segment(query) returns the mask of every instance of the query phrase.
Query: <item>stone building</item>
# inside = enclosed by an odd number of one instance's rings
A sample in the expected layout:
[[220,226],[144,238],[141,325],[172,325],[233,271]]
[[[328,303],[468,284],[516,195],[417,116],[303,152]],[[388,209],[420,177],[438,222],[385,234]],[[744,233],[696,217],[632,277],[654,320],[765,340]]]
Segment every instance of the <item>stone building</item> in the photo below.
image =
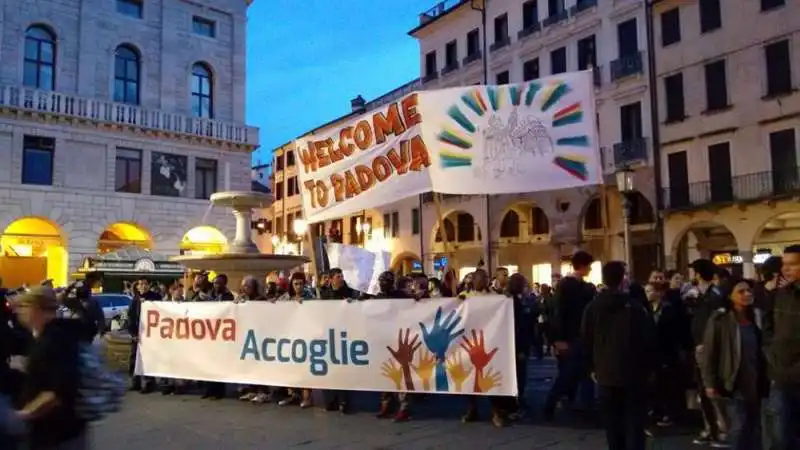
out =
[[[494,1],[446,0],[419,14],[419,24],[408,33],[419,40],[421,75],[424,90],[484,83],[493,84],[517,83],[567,71],[594,70],[597,123],[607,189],[591,188],[492,196],[445,196],[443,204],[445,222],[452,241],[456,243],[454,255],[465,274],[482,258],[492,267],[504,266],[539,282],[550,282],[550,277],[570,270],[567,260],[577,249],[589,250],[599,260],[624,259],[621,198],[615,187],[613,174],[621,166],[636,167],[635,187],[637,191],[631,196],[632,218],[632,261],[637,277],[644,277],[658,262],[652,141],[644,0],[500,0]],[[446,251],[437,234],[438,215],[429,201],[424,201],[422,218],[426,224],[423,256],[428,261],[440,258]],[[599,282],[599,270],[595,270],[592,279]]]
[[800,87],[800,3],[782,0],[762,0],[690,1],[666,0],[654,2],[654,33],[659,105],[664,215],[664,249],[669,263],[681,269],[698,256],[708,257],[746,276],[754,276],[756,267],[771,254],[779,254],[786,245],[800,243],[800,171],[799,167]]
[[217,251],[233,233],[233,219],[228,211],[209,210],[208,196],[218,190],[250,190],[250,154],[258,145],[258,129],[245,125],[245,34],[248,0],[29,0],[0,0],[0,143],[0,230],[3,234],[0,273],[7,287],[49,278],[62,285],[85,258],[132,246],[169,256],[192,251]]

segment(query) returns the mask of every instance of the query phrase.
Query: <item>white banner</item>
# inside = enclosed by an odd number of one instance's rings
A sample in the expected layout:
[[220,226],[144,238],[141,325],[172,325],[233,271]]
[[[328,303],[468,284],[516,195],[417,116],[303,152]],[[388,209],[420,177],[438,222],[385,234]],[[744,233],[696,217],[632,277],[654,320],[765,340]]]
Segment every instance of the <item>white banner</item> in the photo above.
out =
[[595,185],[601,183],[601,166],[597,136],[593,79],[591,70],[557,75],[519,84],[496,86],[477,86],[425,91],[420,94],[420,110],[423,116],[422,133],[424,141],[431,150],[431,164],[429,171],[434,191],[449,194],[500,194],[544,191]]
[[304,216],[310,223],[341,217],[356,211],[368,209],[387,204],[387,198],[396,200],[430,191],[431,182],[426,170],[430,163],[428,152],[420,135],[421,117],[417,109],[419,94],[413,93],[380,109],[361,116],[347,124],[324,134],[308,136],[297,140],[295,144],[300,163],[298,174],[303,206]]
[[374,251],[351,245],[335,243],[330,243],[325,245],[330,267],[341,269],[344,277],[348,282],[349,286],[358,291],[374,295],[380,292],[378,281],[380,274],[390,268],[391,254],[387,251]]
[[314,300],[300,304],[292,302],[251,302],[240,304],[229,302],[190,303],[146,302],[142,307],[137,373],[149,376],[247,384],[344,390],[414,392],[490,395],[516,395],[513,302],[502,296],[493,295],[465,300],[441,299],[418,302],[408,299],[372,300],[357,302]]

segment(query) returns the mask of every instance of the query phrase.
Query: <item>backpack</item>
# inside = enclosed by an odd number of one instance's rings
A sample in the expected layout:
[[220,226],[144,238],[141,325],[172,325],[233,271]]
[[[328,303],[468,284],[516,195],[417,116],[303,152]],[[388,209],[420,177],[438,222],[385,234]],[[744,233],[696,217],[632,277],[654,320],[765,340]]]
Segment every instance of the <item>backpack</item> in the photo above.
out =
[[109,414],[119,411],[126,388],[126,384],[122,377],[110,371],[101,357],[98,345],[88,344],[80,344],[79,351],[79,388],[75,406],[77,415],[88,422],[99,421]]

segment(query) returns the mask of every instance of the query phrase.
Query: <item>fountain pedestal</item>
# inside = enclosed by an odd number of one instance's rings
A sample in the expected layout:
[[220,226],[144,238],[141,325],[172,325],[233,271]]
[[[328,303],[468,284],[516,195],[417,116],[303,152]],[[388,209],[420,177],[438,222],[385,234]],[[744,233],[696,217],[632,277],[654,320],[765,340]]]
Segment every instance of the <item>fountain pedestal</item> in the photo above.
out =
[[244,276],[251,275],[263,282],[265,276],[270,272],[297,268],[308,262],[308,258],[301,256],[265,254],[261,253],[252,239],[252,224],[253,209],[266,207],[272,204],[272,195],[256,192],[243,192],[232,191],[216,193],[211,196],[210,201],[215,206],[225,206],[232,209],[236,220],[235,237],[224,253],[200,255],[184,255],[171,258],[171,260],[179,263],[188,269],[203,271],[213,271],[219,273],[225,273],[229,279],[229,288],[235,293],[238,289],[238,284]]

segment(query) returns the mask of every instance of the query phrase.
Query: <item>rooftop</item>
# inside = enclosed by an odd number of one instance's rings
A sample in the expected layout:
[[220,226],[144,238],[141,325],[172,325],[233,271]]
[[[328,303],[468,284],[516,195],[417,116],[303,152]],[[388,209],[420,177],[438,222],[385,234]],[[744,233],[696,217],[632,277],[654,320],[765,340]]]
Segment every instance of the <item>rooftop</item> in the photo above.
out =
[[466,4],[471,4],[473,0],[442,0],[431,8],[419,14],[419,25],[408,32],[409,35],[414,36],[417,32],[445,16],[456,10],[460,7]]

